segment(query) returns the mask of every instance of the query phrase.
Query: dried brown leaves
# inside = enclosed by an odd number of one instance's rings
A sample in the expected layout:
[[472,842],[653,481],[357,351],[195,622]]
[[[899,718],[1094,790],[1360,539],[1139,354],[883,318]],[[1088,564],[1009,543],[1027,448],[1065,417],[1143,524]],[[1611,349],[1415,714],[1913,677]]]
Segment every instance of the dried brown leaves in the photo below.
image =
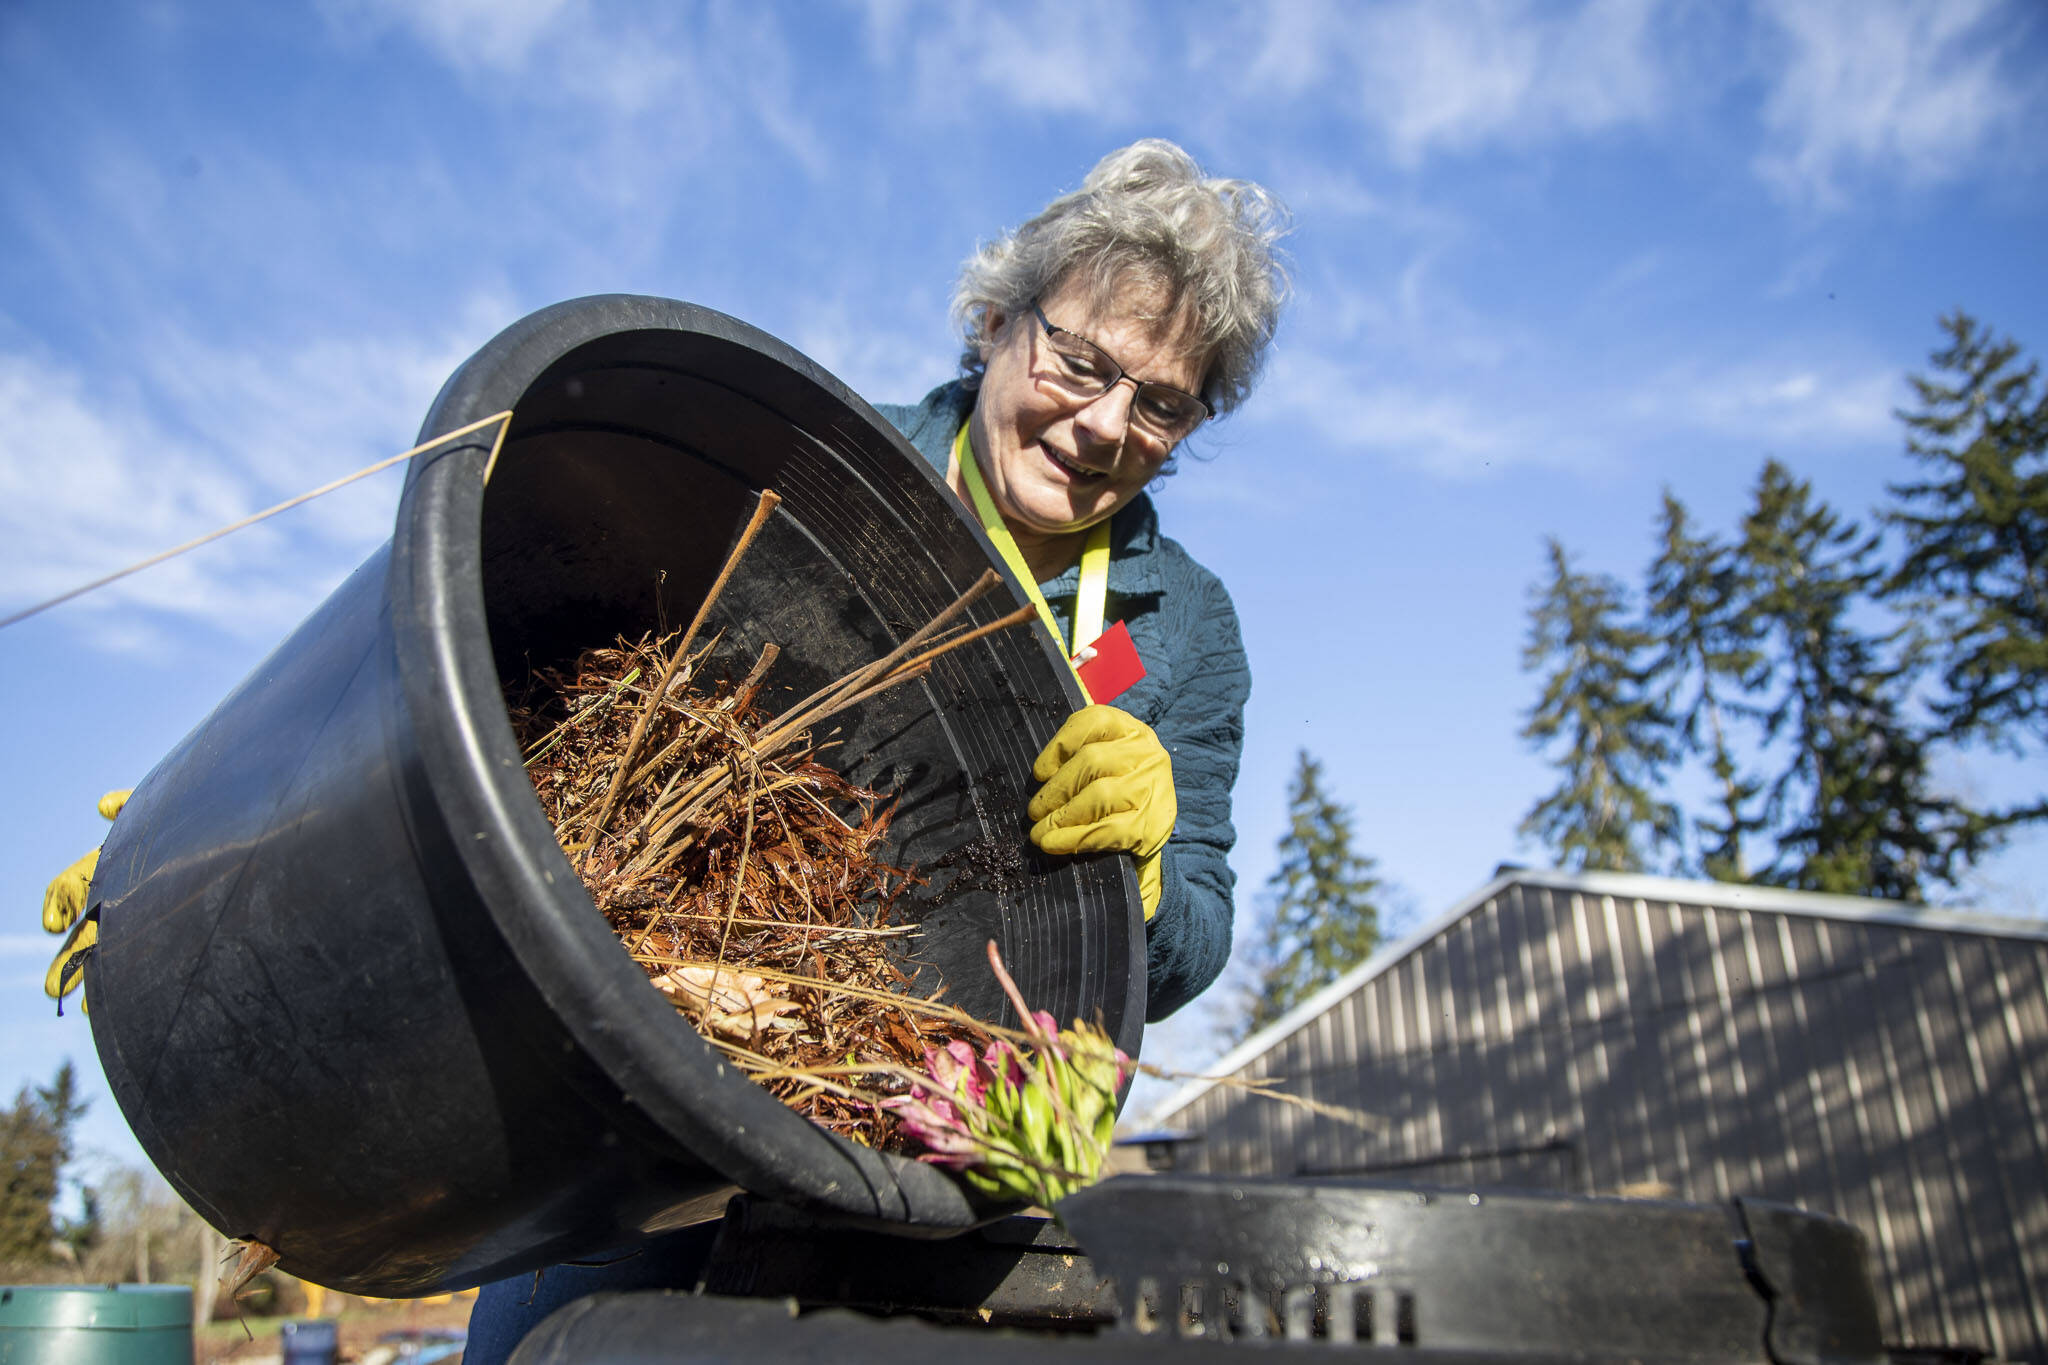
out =
[[[878,794],[854,786],[818,759],[806,733],[765,758],[757,748],[764,727],[758,675],[735,684],[699,682],[703,654],[677,667],[657,704],[650,682],[661,679],[667,642],[649,638],[585,652],[570,670],[537,673],[529,698],[512,709],[536,793],[593,900],[650,978],[706,1035],[733,1043],[783,1068],[829,1070],[876,1063],[921,1066],[925,1027],[913,999],[899,1007],[834,989],[846,985],[895,995],[909,984],[887,949],[911,931],[894,918],[898,899],[917,879],[883,858],[890,812]],[[863,1103],[785,1078],[768,1082],[772,1090],[818,1122],[874,1142],[884,1136],[882,1117]],[[593,813],[605,806],[641,714],[648,715],[633,776],[620,787],[603,829],[591,828]]]
[[775,502],[768,493],[695,619],[679,637],[648,637],[585,651],[567,670],[540,670],[508,702],[534,788],[565,852],[629,953],[689,1020],[791,1107],[822,1125],[875,1146],[888,1140],[896,1124],[865,1080],[922,1071],[925,1044],[960,1036],[967,1021],[955,1011],[909,994],[911,979],[897,963],[915,926],[903,923],[899,902],[917,876],[885,860],[890,809],[882,794],[858,788],[820,760],[822,722],[886,688],[924,673],[937,654],[1029,618],[1030,607],[972,630],[954,624],[997,579],[991,573],[892,653],[771,717],[762,702],[778,647],[768,644],[743,677],[714,677],[713,645],[694,642],[714,598]]

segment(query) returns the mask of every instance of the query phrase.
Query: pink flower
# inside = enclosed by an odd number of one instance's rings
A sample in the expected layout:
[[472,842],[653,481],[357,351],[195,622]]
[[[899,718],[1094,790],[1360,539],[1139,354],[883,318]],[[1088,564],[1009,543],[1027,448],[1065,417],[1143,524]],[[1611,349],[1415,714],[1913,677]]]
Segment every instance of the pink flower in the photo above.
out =
[[930,1149],[920,1159],[962,1170],[979,1159],[981,1146],[962,1119],[959,1109],[946,1098],[931,1094],[920,1086],[913,1086],[909,1093],[883,1100],[880,1107],[896,1114],[906,1134]]
[[917,1123],[909,1113],[901,1114],[906,1130],[929,1149],[919,1157],[924,1161],[962,1171],[982,1160],[983,1144],[955,1121],[929,1110],[924,1113],[931,1122]]
[[989,1074],[992,1082],[998,1079],[1013,1087],[1023,1084],[1025,1074],[1016,1048],[1005,1040],[998,1039],[989,1044],[983,1056],[983,1063]]
[[985,1144],[978,1134],[986,1128],[985,1106],[988,1089],[999,1073],[993,1047],[987,1060],[977,1057],[970,1043],[953,1039],[941,1047],[925,1046],[926,1069],[934,1085],[913,1084],[907,1094],[882,1101],[881,1107],[897,1115],[907,1135],[931,1149],[919,1159],[961,1170],[979,1160]]
[[924,1048],[925,1074],[914,1079],[907,1094],[881,1101],[882,1107],[897,1115],[906,1135],[930,1149],[919,1159],[960,1171],[970,1187],[998,1199],[1025,1199],[1048,1207],[1098,1177],[1115,1122],[1117,1096],[1134,1063],[1101,1029],[1079,1020],[1063,1032],[1050,1012],[1029,1010],[991,942],[990,966],[1025,1025],[1023,1042],[992,1040],[978,1056],[970,1044],[957,1040]]
[[928,1072],[944,1091],[951,1095],[962,1096],[976,1105],[983,1104],[991,1075],[989,1067],[978,1062],[970,1044],[960,1040],[951,1040],[941,1050],[926,1045],[925,1052]]

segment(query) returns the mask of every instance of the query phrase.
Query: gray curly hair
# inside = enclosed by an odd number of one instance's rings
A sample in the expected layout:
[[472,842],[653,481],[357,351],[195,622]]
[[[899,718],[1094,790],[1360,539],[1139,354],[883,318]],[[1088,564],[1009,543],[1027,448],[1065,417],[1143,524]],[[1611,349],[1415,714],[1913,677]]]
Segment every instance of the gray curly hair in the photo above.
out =
[[1275,244],[1288,228],[1287,210],[1270,192],[1248,181],[1204,177],[1201,167],[1179,146],[1161,139],[1144,139],[1111,153],[1092,169],[1079,190],[1061,196],[1022,226],[977,250],[963,268],[951,302],[966,342],[960,365],[968,386],[978,385],[993,336],[991,317],[1015,318],[1076,276],[1086,282],[1097,309],[1107,308],[1120,291],[1136,285],[1137,301],[1153,300],[1159,311],[1141,316],[1163,332],[1185,335],[1206,358],[1200,396],[1219,417],[1237,407],[1252,390],[1288,290],[1287,270]]

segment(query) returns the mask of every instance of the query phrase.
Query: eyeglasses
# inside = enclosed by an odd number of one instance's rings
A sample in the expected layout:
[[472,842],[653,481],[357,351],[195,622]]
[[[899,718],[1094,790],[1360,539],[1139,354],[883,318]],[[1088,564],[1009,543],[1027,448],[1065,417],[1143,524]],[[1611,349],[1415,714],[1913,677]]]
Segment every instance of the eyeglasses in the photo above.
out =
[[1168,446],[1181,439],[1212,414],[1208,406],[1195,396],[1167,385],[1134,378],[1092,341],[1051,323],[1035,302],[1031,308],[1042,328],[1051,362],[1043,376],[1056,388],[1078,400],[1093,400],[1127,379],[1135,389],[1128,423],[1144,435]]

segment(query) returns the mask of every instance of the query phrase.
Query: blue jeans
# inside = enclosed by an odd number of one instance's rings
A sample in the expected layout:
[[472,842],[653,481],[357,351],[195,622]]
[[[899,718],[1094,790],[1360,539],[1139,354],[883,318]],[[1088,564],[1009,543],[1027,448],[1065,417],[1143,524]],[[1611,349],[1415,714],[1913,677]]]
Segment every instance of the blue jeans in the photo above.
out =
[[532,1329],[563,1305],[593,1293],[651,1289],[693,1289],[699,1279],[722,1223],[716,1220],[657,1238],[636,1250],[604,1264],[573,1263],[555,1266],[484,1285],[472,1310],[463,1357],[464,1365],[502,1365]]

